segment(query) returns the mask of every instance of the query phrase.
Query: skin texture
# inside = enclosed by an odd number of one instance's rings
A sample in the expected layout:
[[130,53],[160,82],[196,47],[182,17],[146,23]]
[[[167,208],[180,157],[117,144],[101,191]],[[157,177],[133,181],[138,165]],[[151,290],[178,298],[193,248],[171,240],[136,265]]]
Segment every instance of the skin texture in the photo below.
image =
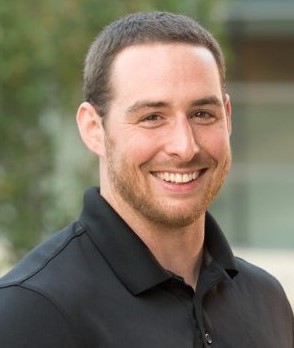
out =
[[100,157],[100,174],[101,194],[125,220],[147,245],[163,266],[183,276],[188,283],[195,285],[201,259],[204,236],[204,214],[222,185],[230,166],[231,156],[229,137],[231,130],[231,108],[228,96],[222,93],[217,65],[212,55],[206,48],[180,43],[155,43],[128,47],[118,54],[113,63],[111,81],[114,96],[103,124],[93,107],[86,102],[81,105],[78,112],[78,122],[81,135],[88,148]]

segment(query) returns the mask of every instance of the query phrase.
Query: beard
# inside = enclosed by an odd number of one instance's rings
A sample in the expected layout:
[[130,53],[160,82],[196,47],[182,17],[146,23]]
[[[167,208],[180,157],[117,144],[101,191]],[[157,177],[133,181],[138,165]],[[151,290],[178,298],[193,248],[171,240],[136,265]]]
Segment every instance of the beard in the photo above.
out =
[[[229,147],[226,154],[220,162],[213,159],[195,159],[190,163],[186,163],[185,166],[190,167],[204,164],[213,169],[210,173],[203,173],[210,176],[199,195],[195,197],[191,204],[183,205],[179,205],[166,197],[161,197],[152,191],[152,187],[148,184],[148,180],[141,175],[144,171],[150,175],[150,171],[147,170],[148,164],[141,165],[139,174],[135,166],[128,161],[128,156],[116,158],[116,153],[115,148],[108,139],[105,144],[107,159],[107,171],[108,177],[116,195],[119,195],[125,203],[143,217],[152,223],[165,228],[181,228],[190,225],[203,215],[211,204],[213,200],[222,186],[231,166],[231,152]],[[179,168],[179,164],[169,161],[168,168]]]

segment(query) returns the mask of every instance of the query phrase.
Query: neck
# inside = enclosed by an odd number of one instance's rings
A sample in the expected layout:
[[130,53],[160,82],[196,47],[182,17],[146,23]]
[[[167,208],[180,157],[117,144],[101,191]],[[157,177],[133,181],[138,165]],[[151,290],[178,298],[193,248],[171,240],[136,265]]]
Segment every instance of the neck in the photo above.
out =
[[[153,222],[146,218],[123,202],[117,205],[115,200],[108,199],[102,194],[104,197],[121,216],[129,226],[139,237],[146,245],[163,268],[183,278],[187,284],[191,285],[195,290],[202,262],[204,238],[204,232],[205,212],[195,221],[190,225],[179,228],[174,228]],[[124,210],[120,209],[124,204]]]
[[179,229],[178,227],[176,230],[161,228],[157,225],[152,225],[131,223],[133,226],[129,225],[134,231],[143,241],[161,265],[164,268],[184,278],[185,282],[190,285],[195,289],[197,282],[202,262],[204,238],[204,214],[195,222],[189,226]]
[[191,285],[195,290],[202,262],[204,238],[204,232],[205,212],[195,221],[189,225],[181,228],[168,226],[151,221],[122,201],[118,204],[117,200],[112,199],[101,190],[101,194],[124,220],[146,245],[163,268],[170,271],[184,279],[186,283]]

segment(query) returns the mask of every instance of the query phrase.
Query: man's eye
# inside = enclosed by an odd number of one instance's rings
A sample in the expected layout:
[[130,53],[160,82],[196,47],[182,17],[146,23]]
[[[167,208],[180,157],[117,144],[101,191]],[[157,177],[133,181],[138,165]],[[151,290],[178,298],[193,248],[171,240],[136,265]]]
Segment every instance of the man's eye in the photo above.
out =
[[194,116],[194,117],[203,118],[201,119],[206,119],[212,117],[212,116],[209,112],[203,111],[199,111],[195,113]]
[[161,127],[164,123],[164,118],[162,115],[154,113],[146,115],[144,117],[143,116],[139,122],[140,126],[144,128],[149,128],[151,129]]
[[191,118],[197,119],[195,120],[201,123],[205,123],[205,124],[214,122],[215,118],[214,114],[210,112],[206,111],[198,111],[196,112],[192,113]]
[[151,114],[147,116],[142,120],[145,121],[157,121],[161,119],[161,116],[157,114]]

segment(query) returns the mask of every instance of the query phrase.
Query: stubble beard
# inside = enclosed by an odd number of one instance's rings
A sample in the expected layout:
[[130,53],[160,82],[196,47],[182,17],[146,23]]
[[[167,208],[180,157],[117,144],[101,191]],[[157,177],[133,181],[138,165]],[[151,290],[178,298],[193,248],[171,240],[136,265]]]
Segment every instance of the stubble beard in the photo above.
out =
[[228,154],[221,163],[214,163],[216,169],[214,172],[215,177],[210,179],[210,181],[202,195],[202,199],[194,207],[190,207],[180,210],[168,203],[165,198],[162,202],[158,197],[152,197],[148,189],[144,184],[140,185],[140,179],[134,169],[128,164],[126,159],[118,163],[115,159],[114,154],[114,147],[108,141],[105,143],[108,165],[107,170],[109,179],[116,194],[120,196],[125,203],[143,217],[154,224],[170,229],[181,228],[190,225],[202,216],[209,207],[222,186],[231,166],[231,153],[229,148]]

